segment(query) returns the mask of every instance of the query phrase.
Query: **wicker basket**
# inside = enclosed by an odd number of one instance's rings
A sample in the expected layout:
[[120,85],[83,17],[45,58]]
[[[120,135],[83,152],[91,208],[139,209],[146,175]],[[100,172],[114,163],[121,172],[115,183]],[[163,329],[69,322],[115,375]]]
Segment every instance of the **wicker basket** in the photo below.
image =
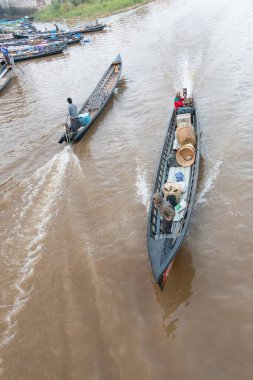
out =
[[177,162],[182,166],[184,167],[188,167],[192,165],[194,163],[195,159],[195,149],[193,145],[191,144],[188,144],[181,146],[177,152],[176,155]]
[[179,126],[181,127],[177,128],[177,138],[178,142],[181,146],[183,145],[190,144],[195,145],[196,143],[196,136],[195,129],[191,126]]

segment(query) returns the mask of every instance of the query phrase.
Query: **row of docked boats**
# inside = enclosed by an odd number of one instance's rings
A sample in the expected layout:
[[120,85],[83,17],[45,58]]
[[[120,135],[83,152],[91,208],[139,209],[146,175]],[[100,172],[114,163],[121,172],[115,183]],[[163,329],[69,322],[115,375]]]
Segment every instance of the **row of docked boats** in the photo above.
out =
[[41,38],[49,38],[53,37],[62,38],[67,36],[71,34],[75,34],[79,33],[80,34],[91,33],[104,30],[106,28],[106,24],[98,23],[98,22],[94,25],[85,25],[77,27],[69,31],[59,30],[58,28],[50,31],[40,31],[36,30],[29,33],[22,31],[15,33],[13,33],[13,37],[19,39],[27,39],[32,37]]
[[[185,107],[173,111],[167,130],[150,202],[147,227],[147,243],[149,256],[154,278],[162,290],[163,289],[176,256],[181,246],[189,225],[197,187],[200,156],[200,133],[193,99],[187,97],[187,89],[184,89],[184,95]],[[64,123],[65,131],[58,142],[72,144],[78,143],[90,128],[111,97],[119,81],[122,70],[122,60],[120,54],[113,61],[100,80],[94,90],[78,112],[78,119],[84,123],[74,132],[71,128],[71,124]],[[160,207],[153,199],[157,197],[161,199],[162,204],[168,207],[168,203],[173,208],[169,231],[164,229],[164,208]],[[171,197],[175,201],[170,203]]]
[[11,78],[11,71],[15,62],[25,61],[49,56],[59,54],[70,45],[77,44],[81,42],[91,42],[88,38],[83,36],[84,33],[94,32],[102,30],[107,26],[97,22],[93,25],[84,25],[76,28],[71,31],[60,30],[56,24],[56,29],[49,31],[38,31],[30,22],[27,17],[16,20],[0,20],[0,44],[1,60],[2,64],[1,68],[8,66],[8,70],[6,69],[1,71],[0,91],[4,88]]
[[[63,44],[70,45],[75,44],[80,42],[85,39],[80,34],[74,34],[70,33],[65,36],[66,37],[58,38],[39,38],[19,39],[15,39],[1,40],[1,35],[0,38],[0,46],[7,48],[19,46],[32,46],[37,45],[41,43],[58,42],[65,43]],[[90,41],[86,38],[85,41]]]
[[23,60],[38,58],[60,53],[69,45],[80,43],[81,41],[86,42],[90,41],[82,35],[85,33],[90,33],[103,30],[107,25],[100,23],[96,20],[95,24],[83,25],[69,31],[60,30],[60,29],[55,23],[55,29],[48,31],[49,30],[41,31],[36,29],[27,18],[13,20],[15,21],[2,20],[0,24],[0,48],[7,48],[10,56],[13,56],[15,62]]
[[61,53],[67,46],[79,43],[82,41],[87,42],[91,41],[89,39],[85,39],[79,34],[71,34],[73,33],[67,35],[63,38],[57,39],[38,39],[36,38],[20,40],[13,39],[8,41],[0,42],[0,49],[3,48],[8,50],[8,54],[13,57],[15,62],[37,58]]
[[91,33],[104,30],[107,25],[103,23],[99,23],[97,19],[92,23],[90,19],[89,24],[80,25],[70,30],[65,31],[64,29],[60,29],[58,25],[54,24],[55,28],[50,30],[46,30],[42,31],[37,29],[27,18],[25,18],[12,21],[4,20],[0,20],[0,34],[12,34],[13,37],[17,39],[29,39],[33,38],[37,39],[41,38],[45,39],[46,38],[63,38],[68,37],[71,35],[80,34]]

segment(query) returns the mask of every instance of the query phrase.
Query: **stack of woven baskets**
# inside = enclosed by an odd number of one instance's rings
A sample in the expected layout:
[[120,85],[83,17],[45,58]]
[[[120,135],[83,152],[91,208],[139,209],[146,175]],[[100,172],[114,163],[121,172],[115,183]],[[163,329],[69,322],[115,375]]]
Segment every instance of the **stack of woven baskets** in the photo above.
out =
[[194,163],[195,159],[195,155],[196,135],[195,130],[194,128],[189,121],[182,121],[177,123],[176,136],[178,143],[180,146],[176,154],[176,158],[178,162],[181,166],[188,167],[192,165]]

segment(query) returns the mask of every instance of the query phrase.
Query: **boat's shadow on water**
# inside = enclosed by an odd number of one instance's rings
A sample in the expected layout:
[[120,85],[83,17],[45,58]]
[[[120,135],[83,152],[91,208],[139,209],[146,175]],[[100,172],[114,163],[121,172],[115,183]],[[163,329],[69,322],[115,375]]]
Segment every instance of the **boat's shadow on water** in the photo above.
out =
[[177,325],[179,318],[175,313],[179,307],[187,307],[189,304],[189,299],[192,294],[192,284],[195,274],[195,269],[193,268],[192,255],[187,241],[182,247],[177,255],[172,268],[167,279],[166,286],[162,292],[157,284],[153,285],[157,300],[163,311],[162,318],[163,327],[168,338],[175,338]]
[[119,81],[119,82],[116,89],[116,94],[122,94],[127,91],[128,88],[127,83],[128,82],[126,78],[122,77]]

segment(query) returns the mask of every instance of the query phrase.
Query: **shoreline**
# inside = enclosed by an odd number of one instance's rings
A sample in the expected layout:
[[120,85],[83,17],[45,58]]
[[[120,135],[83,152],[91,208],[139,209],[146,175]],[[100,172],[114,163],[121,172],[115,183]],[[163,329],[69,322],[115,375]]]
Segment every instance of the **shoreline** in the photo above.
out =
[[[155,0],[143,0],[136,4],[123,8],[118,9],[104,13],[99,14],[89,17],[89,15],[85,14],[76,16],[68,17],[64,16],[43,18],[41,19],[40,17],[36,17],[36,15],[37,11],[34,15],[34,21],[41,22],[65,21],[70,21],[84,19],[88,19],[106,18],[117,14],[124,13],[129,11],[140,7],[154,1]],[[77,10],[79,8],[77,7],[76,7]],[[72,10],[75,9],[75,8],[72,8]],[[39,11],[42,12],[44,11]]]

